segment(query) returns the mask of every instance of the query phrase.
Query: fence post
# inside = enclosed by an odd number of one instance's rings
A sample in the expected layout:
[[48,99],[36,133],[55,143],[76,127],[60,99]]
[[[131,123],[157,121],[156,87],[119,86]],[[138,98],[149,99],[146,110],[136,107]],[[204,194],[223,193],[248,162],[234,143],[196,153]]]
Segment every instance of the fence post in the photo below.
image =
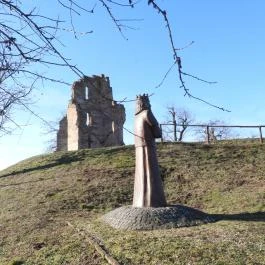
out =
[[206,127],[207,139],[207,144],[210,144],[210,137],[209,130],[209,126]]
[[177,128],[176,121],[175,119],[173,122],[174,129],[173,127],[174,133],[174,142],[178,141],[177,140],[177,130],[176,126]]
[[262,128],[263,127],[259,126],[260,139],[260,143],[264,143],[263,142],[262,129]]
[[163,134],[162,125],[160,123],[159,127],[160,125],[161,137],[161,142],[163,143],[164,142],[163,139]]

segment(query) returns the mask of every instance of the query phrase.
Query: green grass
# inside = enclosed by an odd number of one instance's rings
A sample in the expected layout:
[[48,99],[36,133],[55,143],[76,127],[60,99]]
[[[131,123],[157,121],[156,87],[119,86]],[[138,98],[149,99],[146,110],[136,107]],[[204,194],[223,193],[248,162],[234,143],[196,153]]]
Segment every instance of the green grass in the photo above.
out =
[[193,144],[158,144],[159,161],[168,202],[172,204],[179,203],[194,207],[213,214],[222,214],[222,222],[195,227],[167,230],[128,232],[115,230],[101,223],[98,219],[102,214],[122,205],[130,204],[132,200],[134,171],[134,150],[133,146],[78,151],[74,152],[62,152],[30,158],[0,172],[0,265],[37,264],[49,265],[70,264],[76,265],[95,264],[107,264],[92,246],[72,227],[68,225],[70,223],[99,239],[114,258],[123,264],[254,264],[265,264],[265,145],[243,141],[239,142],[224,142],[213,145]]

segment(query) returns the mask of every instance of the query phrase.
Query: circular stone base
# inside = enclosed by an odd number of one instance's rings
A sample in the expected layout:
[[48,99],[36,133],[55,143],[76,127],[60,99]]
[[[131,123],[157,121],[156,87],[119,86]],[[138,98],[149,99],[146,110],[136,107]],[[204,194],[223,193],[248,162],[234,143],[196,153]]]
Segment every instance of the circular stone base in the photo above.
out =
[[104,222],[117,229],[128,230],[144,230],[163,229],[167,229],[181,227],[193,226],[217,221],[214,217],[210,215],[200,211],[186,206],[180,205],[172,205],[172,206],[153,208],[152,207],[140,208],[130,206],[126,206],[118,208],[104,215],[102,219]]

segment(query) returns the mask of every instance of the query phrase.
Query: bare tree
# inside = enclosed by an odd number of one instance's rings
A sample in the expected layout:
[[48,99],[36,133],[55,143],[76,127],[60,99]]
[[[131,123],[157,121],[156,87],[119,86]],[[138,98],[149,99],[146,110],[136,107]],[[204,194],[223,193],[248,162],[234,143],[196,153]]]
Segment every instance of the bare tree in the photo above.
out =
[[[233,138],[234,135],[230,127],[222,127],[222,125],[226,125],[227,124],[223,121],[221,120],[211,120],[207,123],[208,129],[207,131],[207,127],[202,127],[197,129],[195,134],[196,134],[199,139],[208,142],[213,143],[218,140],[225,140]],[[214,127],[216,126],[221,126],[219,127]]]
[[[24,106],[26,107],[29,103],[28,95],[30,94],[34,86],[35,80],[32,80],[31,85],[27,86],[23,84],[14,78],[15,70],[8,69],[10,70],[0,70],[0,136],[3,134],[8,134],[12,132],[14,127],[21,127],[12,119],[12,114],[16,106]],[[2,58],[0,65],[1,69],[12,67],[12,62],[10,58]],[[13,124],[9,126],[6,126],[5,127],[6,123]],[[20,67],[19,65],[16,67]]]
[[24,10],[22,2],[10,0],[0,0],[1,19],[0,20],[0,113],[0,129],[2,133],[10,133],[12,129],[5,126],[8,121],[19,127],[12,117],[12,110],[19,106],[37,116],[30,108],[29,96],[35,84],[38,79],[47,80],[55,82],[67,83],[58,79],[58,80],[37,71],[32,68],[33,63],[41,69],[44,66],[48,67],[52,66],[61,67],[67,67],[81,77],[83,73],[75,66],[71,64],[60,52],[56,47],[58,40],[55,33],[60,29],[61,20],[51,18],[42,14],[38,14],[35,7],[31,10]]
[[166,136],[167,140],[182,142],[190,124],[194,122],[194,120],[193,116],[189,110],[182,108],[176,108],[176,107],[172,105],[167,107],[167,115],[168,117],[166,123],[167,123],[171,124],[169,125],[164,126],[164,128],[163,133],[167,135]]
[[187,131],[188,127],[188,125],[192,124],[194,121],[194,119],[190,111],[184,109],[180,109],[177,114],[177,118],[178,130],[177,130],[179,133],[178,141],[181,142],[183,139],[184,135]]
[[43,123],[42,135],[48,135],[48,140],[46,140],[45,145],[45,150],[43,150],[47,153],[51,153],[56,151],[57,147],[57,135],[59,128],[61,118],[62,120],[63,114],[62,117],[57,119],[56,121],[51,121],[50,120],[49,125],[47,123]]
[[[33,69],[46,67],[57,67],[66,68],[73,72],[79,77],[85,76],[80,69],[68,59],[64,55],[58,47],[62,44],[57,37],[59,32],[66,30],[72,32],[75,38],[78,38],[79,34],[88,34],[94,32],[91,30],[79,33],[75,26],[74,20],[75,16],[88,15],[93,15],[96,11],[97,5],[105,9],[107,14],[123,37],[125,38],[124,29],[133,28],[128,23],[138,20],[134,19],[121,19],[117,17],[115,11],[117,7],[131,9],[137,7],[142,2],[138,0],[95,0],[93,4],[89,1],[85,2],[80,0],[57,0],[58,7],[69,11],[69,17],[65,18],[52,17],[48,14],[44,14],[38,11],[37,4],[29,10],[26,8],[22,1],[6,0],[0,0],[0,10],[1,14],[0,25],[0,58],[1,62],[0,69],[0,131],[5,132],[5,121],[10,121],[15,125],[19,125],[11,118],[11,110],[17,105],[30,112],[34,115],[40,117],[31,110],[28,99],[36,81],[41,79],[47,81],[57,82],[68,85],[67,81],[56,79],[52,76],[39,72]],[[186,96],[194,98],[219,109],[224,110],[224,108],[219,107],[193,95],[186,86],[184,79],[188,77],[210,84],[215,82],[209,82],[189,73],[184,72],[181,58],[177,53],[179,49],[176,47],[169,20],[167,14],[170,11],[165,9],[158,5],[156,0],[145,0],[144,2],[159,14],[164,21],[170,42],[170,49],[173,55],[173,63],[165,75],[158,87],[162,85],[169,72],[176,66],[178,79],[180,83],[180,87],[184,90]]]

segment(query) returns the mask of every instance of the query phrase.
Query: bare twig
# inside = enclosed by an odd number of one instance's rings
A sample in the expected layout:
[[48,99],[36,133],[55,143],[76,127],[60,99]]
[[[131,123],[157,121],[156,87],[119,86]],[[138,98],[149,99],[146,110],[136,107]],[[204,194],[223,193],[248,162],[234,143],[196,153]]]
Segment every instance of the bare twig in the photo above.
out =
[[155,0],[148,0],[148,5],[151,5],[163,18],[166,24],[166,26],[168,33],[170,43],[173,54],[174,65],[169,68],[171,69],[168,70],[160,84],[159,83],[158,88],[162,82],[162,85],[164,81],[169,72],[170,72],[175,64],[177,64],[178,73],[178,77],[180,81],[181,85],[180,87],[183,88],[184,92],[185,92],[184,95],[202,102],[210,106],[221,110],[224,111],[230,112],[230,111],[222,107],[220,107],[205,100],[198,97],[192,95],[187,87],[183,78],[184,75],[192,78],[209,84],[213,84],[217,82],[209,82],[193,75],[189,74],[186,73],[182,71],[182,63],[181,58],[178,54],[177,51],[180,49],[177,49],[174,43],[173,36],[169,20],[167,14],[166,10],[164,10],[157,4]]

